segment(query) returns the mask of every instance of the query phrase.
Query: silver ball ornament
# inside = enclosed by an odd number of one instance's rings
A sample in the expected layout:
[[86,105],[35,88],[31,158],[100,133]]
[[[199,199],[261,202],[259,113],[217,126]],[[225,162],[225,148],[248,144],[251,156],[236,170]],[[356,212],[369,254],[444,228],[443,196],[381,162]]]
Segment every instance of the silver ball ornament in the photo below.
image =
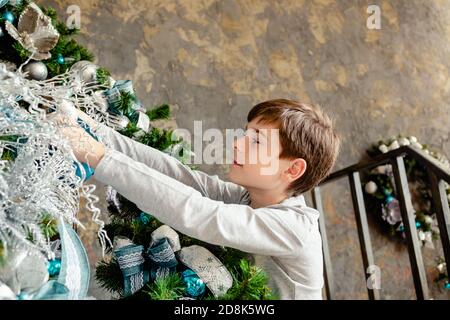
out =
[[34,80],[39,80],[39,81],[47,79],[48,75],[48,70],[46,66],[43,62],[35,61],[36,62],[31,62],[26,65],[23,69],[24,72],[28,72],[28,77]]
[[98,66],[89,61],[80,61],[76,63],[71,67],[71,71],[77,71],[79,79],[84,82],[92,82],[96,81],[97,75]]

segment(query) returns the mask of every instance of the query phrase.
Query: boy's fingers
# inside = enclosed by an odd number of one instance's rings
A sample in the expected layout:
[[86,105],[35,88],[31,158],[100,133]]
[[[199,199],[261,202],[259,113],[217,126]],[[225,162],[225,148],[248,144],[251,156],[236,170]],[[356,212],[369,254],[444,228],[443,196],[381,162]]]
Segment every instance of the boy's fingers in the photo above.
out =
[[68,126],[73,126],[77,125],[77,124],[74,120],[67,116],[65,114],[60,112],[57,112],[53,114],[47,116],[47,119],[59,127]]

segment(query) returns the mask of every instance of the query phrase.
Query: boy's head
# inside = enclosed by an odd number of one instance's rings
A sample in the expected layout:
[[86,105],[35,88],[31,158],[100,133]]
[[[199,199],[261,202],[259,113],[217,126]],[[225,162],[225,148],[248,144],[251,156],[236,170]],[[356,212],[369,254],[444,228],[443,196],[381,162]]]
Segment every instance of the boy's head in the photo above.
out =
[[245,135],[235,140],[234,147],[234,162],[231,166],[229,176],[230,180],[247,188],[262,190],[279,190],[289,196],[298,195],[315,187],[331,172],[337,157],[340,146],[340,139],[334,131],[332,120],[318,107],[314,107],[295,101],[284,99],[278,99],[263,102],[258,104],[251,109],[248,115]]

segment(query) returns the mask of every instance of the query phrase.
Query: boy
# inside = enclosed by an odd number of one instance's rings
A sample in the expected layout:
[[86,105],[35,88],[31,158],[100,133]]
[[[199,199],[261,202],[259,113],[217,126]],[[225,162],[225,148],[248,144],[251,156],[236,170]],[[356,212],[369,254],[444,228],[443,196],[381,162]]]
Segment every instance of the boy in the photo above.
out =
[[[245,135],[235,140],[233,145],[234,159],[229,175],[230,182],[221,181],[217,175],[211,176],[199,171],[192,170],[173,157],[125,137],[103,124],[99,124],[82,112],[77,110],[79,116],[88,123],[96,134],[109,142],[109,147],[94,140],[80,127],[65,128],[60,130],[69,140],[79,161],[88,162],[95,170],[94,176],[98,181],[110,185],[144,211],[152,214],[162,222],[187,235],[209,243],[235,248],[254,255],[256,264],[264,269],[269,277],[269,285],[281,299],[322,299],[323,269],[321,238],[318,227],[318,211],[306,205],[303,193],[314,187],[330,173],[339,152],[340,140],[335,133],[331,119],[319,109],[291,100],[279,99],[263,102],[253,107],[248,116]],[[261,174],[266,163],[252,156],[263,148],[267,148],[272,169],[271,174]],[[78,143],[84,139],[88,141],[89,149]],[[279,139],[275,139],[272,132],[276,132]]]

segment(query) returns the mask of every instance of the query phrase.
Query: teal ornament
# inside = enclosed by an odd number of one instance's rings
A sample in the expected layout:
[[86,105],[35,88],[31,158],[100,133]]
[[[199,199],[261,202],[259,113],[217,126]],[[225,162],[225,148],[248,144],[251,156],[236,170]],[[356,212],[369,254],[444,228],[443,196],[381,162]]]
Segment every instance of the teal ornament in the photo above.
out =
[[182,272],[182,279],[184,283],[186,286],[186,293],[191,297],[195,298],[200,296],[204,294],[206,287],[204,281],[201,279],[199,277],[195,272],[190,269],[188,269]]
[[405,229],[403,225],[402,224],[399,228],[399,230],[400,232],[404,232]]
[[420,228],[421,227],[421,223],[418,221],[416,221],[416,228]]
[[57,60],[58,64],[62,64],[61,65],[65,63],[65,58],[61,55],[63,54],[58,54],[57,56]]
[[449,290],[450,290],[450,283],[448,282],[447,281],[444,285],[444,289]]
[[390,193],[388,196],[387,194],[386,201],[388,203],[389,203],[393,201],[394,199],[394,198]]
[[151,221],[153,218],[151,215],[145,212],[141,212],[140,215],[139,220],[145,225],[146,225],[151,222]]
[[25,292],[21,292],[18,296],[17,294],[17,299],[20,300],[31,300],[32,298],[32,297],[29,293]]
[[59,258],[52,260],[49,261],[48,268],[49,276],[52,277],[59,275],[61,268],[61,259],[57,259]]
[[5,11],[2,15],[2,19],[11,22],[9,23],[13,23],[15,19],[15,18],[12,12],[8,11]]

